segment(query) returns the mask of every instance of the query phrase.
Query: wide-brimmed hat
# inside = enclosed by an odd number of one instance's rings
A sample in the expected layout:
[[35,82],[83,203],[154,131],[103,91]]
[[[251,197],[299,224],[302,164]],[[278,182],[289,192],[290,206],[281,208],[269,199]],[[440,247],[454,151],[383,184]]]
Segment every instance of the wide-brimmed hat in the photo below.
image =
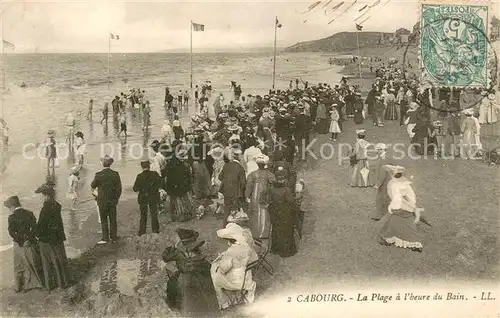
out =
[[4,206],[8,208],[21,206],[20,201],[18,196],[12,196],[8,198],[3,202]]
[[207,155],[214,156],[212,157],[221,156],[221,158],[224,153],[224,149],[221,146],[217,145],[215,145],[208,151]]
[[233,131],[239,130],[240,128],[238,125],[234,124],[230,125],[228,128],[228,130]]
[[386,150],[388,148],[386,144],[382,143],[378,143],[375,145],[375,149],[380,150]]
[[225,228],[217,230],[217,234],[220,238],[227,239],[232,239],[236,241],[237,242],[244,242],[245,240],[243,234],[243,230],[241,227],[234,223],[228,223]]
[[403,173],[405,170],[406,169],[402,166],[394,166],[390,165],[389,164],[388,169],[391,173],[393,175],[397,174],[398,173]]
[[356,134],[359,135],[365,135],[366,134],[366,130],[362,129],[358,130],[356,130]]
[[474,109],[470,108],[467,109],[462,112],[467,116],[473,116],[474,114]]
[[45,183],[40,186],[34,191],[37,194],[41,194],[46,195],[53,196],[55,195],[55,191],[53,187],[50,185],[46,183]]
[[172,122],[172,126],[175,127],[180,127],[181,125],[180,126],[180,121],[179,120],[175,120]]
[[415,110],[419,108],[419,105],[415,102],[411,102],[409,106],[409,107],[411,110]]
[[190,251],[200,247],[201,246],[206,242],[202,240],[199,240],[199,232],[196,231],[191,229],[178,228],[177,227],[176,232],[180,240],[180,242],[186,249]]
[[267,164],[269,161],[269,157],[263,154],[261,154],[257,156],[255,160],[257,164],[258,163],[262,163]]
[[47,132],[47,135],[50,136],[54,136],[55,135],[55,131],[53,129],[49,129]]
[[105,167],[108,167],[112,165],[114,161],[114,159],[108,155],[106,154],[105,156],[101,158],[102,165]]
[[235,212],[234,214],[230,214],[228,218],[227,217],[227,222],[235,223],[244,222],[248,221],[249,219],[248,215],[244,212],[240,210],[240,211]]

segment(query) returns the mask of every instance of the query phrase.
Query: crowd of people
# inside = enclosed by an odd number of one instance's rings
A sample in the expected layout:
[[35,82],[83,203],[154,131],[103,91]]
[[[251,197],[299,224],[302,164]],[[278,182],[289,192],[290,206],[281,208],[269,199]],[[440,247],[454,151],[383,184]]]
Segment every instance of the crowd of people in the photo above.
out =
[[[134,181],[133,190],[138,193],[140,220],[137,235],[144,235],[147,231],[147,219],[151,218],[151,227],[153,234],[162,231],[157,213],[166,213],[171,222],[184,222],[212,214],[223,221],[216,235],[227,242],[229,249],[209,263],[200,248],[203,244],[198,232],[191,229],[177,228],[180,243],[163,251],[164,262],[175,262],[178,271],[170,273],[166,302],[186,315],[215,312],[230,307],[235,301],[231,293],[244,291],[245,302],[252,302],[258,285],[246,267],[260,258],[263,241],[268,242],[270,251],[282,257],[290,257],[296,253],[302,232],[303,213],[301,209],[304,181],[296,175],[300,164],[309,157],[304,150],[315,135],[326,135],[335,143],[343,129],[343,125],[352,118],[354,125],[361,125],[370,117],[374,126],[384,127],[384,121],[397,121],[406,128],[416,153],[444,148],[444,136],[449,133],[453,144],[459,134],[466,145],[464,153],[455,154],[470,158],[479,136],[480,124],[497,122],[498,105],[492,101],[492,91],[484,93],[477,120],[472,119],[474,112],[467,108],[462,121],[460,109],[470,90],[435,91],[420,86],[416,78],[393,66],[379,68],[372,88],[363,102],[360,86],[350,86],[345,78],[339,85],[299,83],[287,90],[271,90],[263,96],[249,94],[241,97],[241,88],[234,83],[235,100],[226,101],[222,93],[216,96],[213,105],[215,117],[208,116],[208,103],[212,90],[209,81],[199,91],[196,85],[194,105],[198,111],[191,117],[188,127],[182,127],[179,110],[189,105],[189,100],[181,90],[176,102],[168,87],[165,91],[165,110],[170,114],[161,128],[162,138],[149,144],[155,156],[140,161],[141,172]],[[351,187],[377,187],[375,215],[371,218],[377,221],[389,214],[379,233],[379,243],[422,252],[422,240],[414,225],[420,222],[428,224],[419,206],[410,180],[404,176],[404,167],[392,164],[387,157],[387,146],[382,143],[373,144],[366,139],[366,130],[357,129],[357,139],[350,152]],[[31,274],[46,288],[51,288],[52,280],[47,273],[56,271],[56,284],[61,287],[67,286],[66,261],[63,243],[65,239],[60,212],[61,206],[55,199],[53,186],[49,181],[37,191],[45,195],[44,206],[38,223],[31,212],[23,209],[17,197],[8,198],[3,204],[14,212],[9,218],[9,232],[15,242],[15,266],[22,264],[15,277]],[[103,169],[95,174],[90,187],[96,198],[102,230],[101,244],[119,240],[115,210],[123,190],[119,173],[111,169],[114,159],[106,155],[101,160]],[[125,109],[138,107],[150,118],[144,90],[131,90],[131,95],[116,96],[112,103],[114,118],[124,116]],[[83,133],[70,130],[69,136],[77,135],[74,148],[78,157],[77,166],[70,172],[68,196],[76,208],[78,171],[84,163]],[[49,130],[47,148],[48,169],[55,159],[54,132]],[[442,107],[437,113],[441,121],[430,123],[431,111],[437,93]],[[377,160],[368,157],[369,148],[376,148]],[[16,278],[17,290],[23,290],[24,280]],[[37,265],[37,255],[41,255],[41,267]],[[67,119],[68,127],[74,126],[74,121]],[[449,123],[444,130],[438,122]],[[126,121],[119,130],[126,132]]]

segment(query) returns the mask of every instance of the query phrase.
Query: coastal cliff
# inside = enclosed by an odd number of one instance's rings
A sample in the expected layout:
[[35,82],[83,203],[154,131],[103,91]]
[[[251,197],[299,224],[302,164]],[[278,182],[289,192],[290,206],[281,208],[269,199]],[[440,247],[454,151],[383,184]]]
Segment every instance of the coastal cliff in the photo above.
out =
[[[285,49],[286,52],[336,52],[355,49],[357,48],[356,32],[340,32],[328,37],[316,40],[300,42]],[[385,43],[395,34],[391,33],[371,32],[358,32],[360,47],[375,46],[383,46],[390,43]]]

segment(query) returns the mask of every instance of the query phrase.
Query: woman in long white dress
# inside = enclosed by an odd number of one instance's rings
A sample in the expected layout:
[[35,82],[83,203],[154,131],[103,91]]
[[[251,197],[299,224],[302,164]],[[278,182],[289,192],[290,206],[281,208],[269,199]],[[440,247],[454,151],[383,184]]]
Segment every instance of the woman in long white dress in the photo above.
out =
[[257,139],[253,138],[249,138],[248,143],[252,145],[244,151],[243,158],[246,169],[246,176],[248,177],[249,174],[254,171],[258,170],[258,166],[256,162],[256,158],[262,155],[261,144]]
[[253,280],[252,271],[246,271],[246,267],[255,252],[246,242],[241,227],[230,226],[228,223],[228,227],[217,231],[217,235],[221,238],[227,240],[229,247],[226,251],[220,254],[212,264],[211,269],[211,275],[220,309],[225,309],[229,307],[231,303],[227,292],[238,292],[243,288],[246,292],[245,299],[247,303],[253,303],[255,295],[256,284]]

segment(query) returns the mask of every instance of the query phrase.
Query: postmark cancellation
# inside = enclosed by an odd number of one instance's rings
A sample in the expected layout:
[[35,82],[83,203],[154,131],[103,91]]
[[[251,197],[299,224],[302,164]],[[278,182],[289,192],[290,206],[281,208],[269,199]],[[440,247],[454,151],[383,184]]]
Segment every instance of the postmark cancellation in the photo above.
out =
[[490,56],[489,51],[489,20],[491,16],[491,7],[488,1],[434,1],[420,1],[420,27],[421,31],[419,53],[422,83],[438,87],[487,87],[489,82],[489,72],[488,68]]

